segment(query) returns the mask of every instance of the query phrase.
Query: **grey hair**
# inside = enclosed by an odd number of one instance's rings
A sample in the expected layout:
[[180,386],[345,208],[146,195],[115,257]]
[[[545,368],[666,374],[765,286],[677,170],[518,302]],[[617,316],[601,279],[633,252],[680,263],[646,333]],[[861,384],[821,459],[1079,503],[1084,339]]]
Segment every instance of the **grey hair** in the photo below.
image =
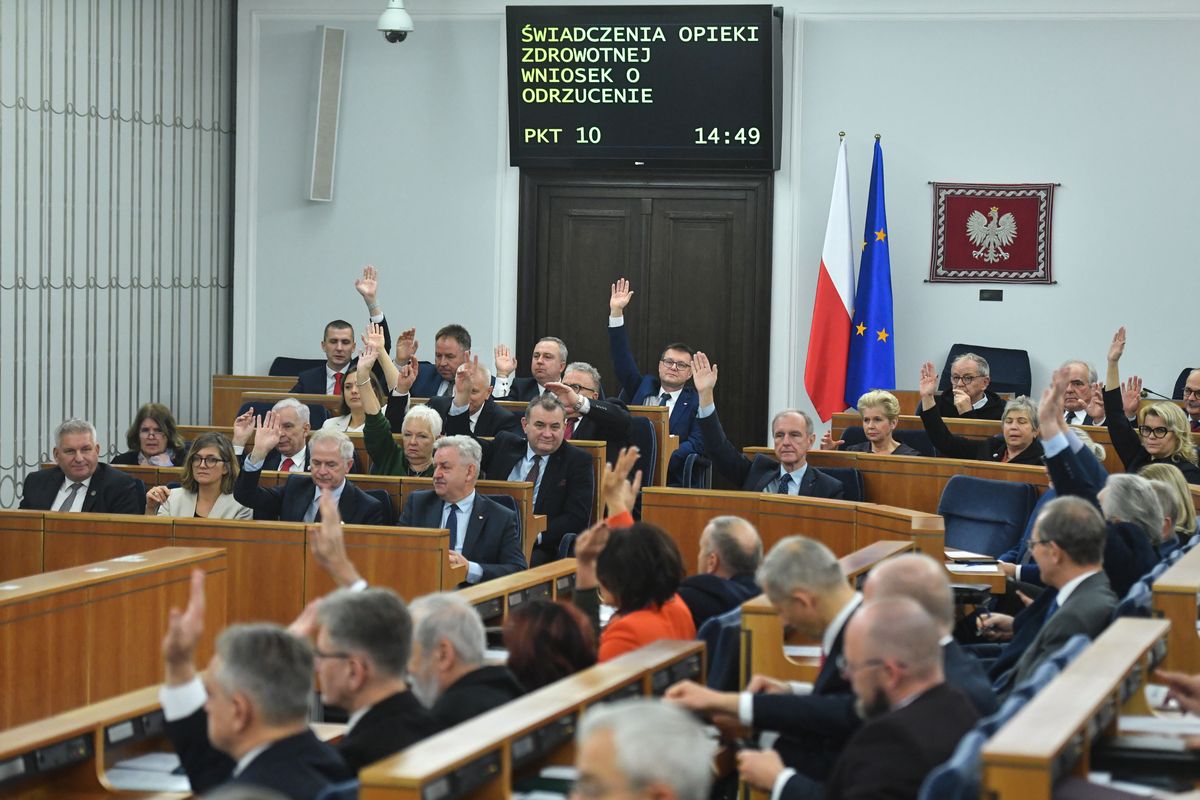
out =
[[786,408],[776,413],[771,420],[771,430],[773,434],[776,423],[784,416],[790,414],[796,414],[803,418],[806,425],[807,434],[812,434],[814,429],[811,417],[805,412],[801,410],[793,408]]
[[90,433],[94,441],[97,440],[97,434],[95,426],[89,421],[79,418],[71,418],[62,422],[55,430],[54,438],[56,445],[61,442],[62,436],[74,434]]
[[482,459],[482,447],[473,437],[466,435],[454,435],[440,438],[434,443],[434,452],[444,448],[453,448],[458,452],[460,459],[464,462],[474,464],[477,469],[480,467]]
[[432,651],[441,639],[447,640],[462,663],[468,666],[482,665],[486,643],[486,634],[484,626],[476,610],[464,599],[454,592],[442,592],[424,595],[412,601],[410,609],[414,622],[414,639],[426,654]]
[[983,357],[972,352],[968,352],[962,354],[955,358],[951,365],[951,369],[956,364],[963,360],[972,360],[975,364],[980,376],[985,377],[990,377],[990,367],[988,361]]
[[756,574],[756,581],[771,600],[782,599],[798,589],[821,595],[840,587],[849,586],[837,557],[824,545],[804,536],[796,535],[782,539],[770,550]]
[[1084,367],[1088,375],[1088,380],[1090,384],[1094,384],[1098,382],[1098,375],[1096,369],[1088,362],[1081,360],[1069,360],[1064,362],[1059,368],[1062,369],[1074,365],[1080,365]]
[[1039,431],[1039,424],[1037,404],[1034,400],[1027,396],[1022,395],[1011,399],[1005,404],[1001,420],[1005,419],[1010,412],[1014,411],[1019,412],[1024,412],[1029,418],[1034,432]]
[[566,364],[568,360],[568,351],[564,341],[556,337],[550,336],[544,336],[539,339],[535,345],[544,342],[551,342],[555,343],[559,351],[560,358],[563,363]]
[[282,725],[302,721],[307,718],[314,665],[313,655],[308,642],[292,635],[279,625],[267,623],[232,625],[221,632],[216,641],[216,652],[221,661],[213,679],[228,693],[242,693],[250,698],[259,717],[268,725]]
[[679,800],[708,800],[711,784],[710,762],[716,750],[716,744],[706,733],[700,722],[688,712],[659,700],[640,698],[593,706],[583,715],[577,734],[577,743],[581,744],[597,732],[606,731],[611,733],[618,769],[633,789],[638,790],[655,783],[661,783],[671,787]]
[[894,596],[881,601],[877,600],[864,605],[851,619],[849,625],[865,628],[866,646],[871,657],[896,659],[914,677],[928,676],[943,668],[940,623],[931,616],[915,598]]
[[354,458],[355,445],[343,431],[329,428],[323,428],[313,433],[309,439],[308,444],[310,448],[314,445],[329,441],[335,442],[338,447],[338,451],[341,458],[348,461]]
[[[757,529],[749,522],[741,517],[726,515],[712,518],[706,527],[708,550],[716,553],[722,563],[734,574],[753,574],[761,565],[763,554],[763,544]],[[747,530],[753,535],[753,547],[748,551],[744,549],[736,534],[738,529]]]
[[310,424],[310,408],[305,404],[301,403],[296,398],[288,397],[279,401],[272,407],[272,411],[277,412],[287,409],[294,409],[300,422],[306,424]]
[[1095,457],[1102,465],[1106,459],[1106,451],[1104,446],[1092,439],[1089,433],[1081,427],[1076,426],[1072,426],[1072,431],[1083,444]]
[[389,677],[404,677],[411,652],[412,632],[412,619],[403,601],[393,590],[373,587],[357,592],[346,589],[337,590],[320,600],[317,611],[319,621],[329,637],[340,649],[363,653],[380,672]]
[[866,587],[873,601],[886,597],[906,597],[917,602],[934,621],[946,632],[952,630],[955,623],[955,610],[953,594],[944,566],[937,561],[924,554],[910,553],[887,559],[871,570],[867,578]]
[[1101,505],[1105,518],[1115,521],[1121,521],[1136,524],[1144,531],[1151,543],[1158,543],[1161,538],[1162,524],[1165,514],[1149,480],[1142,476],[1128,473],[1118,473],[1108,477],[1100,498]]
[[441,435],[443,427],[442,418],[438,412],[425,404],[421,404],[412,406],[405,415],[402,422],[402,429],[408,423],[410,419],[423,420],[429,425],[432,435],[436,438]]
[[589,375],[595,384],[597,391],[602,391],[602,379],[598,370],[587,362],[578,361],[568,364],[564,370],[564,374],[574,371],[584,372]]
[[1107,532],[1104,519],[1094,505],[1076,496],[1062,496],[1047,503],[1035,522],[1035,530],[1043,542],[1055,542],[1076,565],[1083,566],[1099,565],[1102,561]]

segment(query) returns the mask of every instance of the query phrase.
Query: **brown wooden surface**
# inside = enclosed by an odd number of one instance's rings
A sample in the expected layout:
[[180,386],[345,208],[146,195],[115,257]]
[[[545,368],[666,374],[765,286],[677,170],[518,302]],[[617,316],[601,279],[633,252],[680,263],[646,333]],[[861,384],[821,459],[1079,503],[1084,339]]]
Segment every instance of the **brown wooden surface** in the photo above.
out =
[[214,634],[226,625],[227,562],[224,552],[218,549],[165,547],[116,561],[109,560],[9,581],[0,593],[0,653],[4,653],[4,668],[0,672],[0,730],[120,694],[161,679],[160,645],[169,607],[186,605],[193,568],[207,572],[208,599],[204,637],[198,657],[208,659]]
[[43,571],[52,571],[173,545],[172,520],[168,518],[107,514],[43,512]]
[[213,375],[211,386],[211,421],[213,425],[231,425],[242,403],[241,397],[243,392],[251,391],[287,392],[296,384],[297,376],[254,376],[232,375]]
[[[1067,773],[1086,778],[1089,770],[1089,751],[1094,742],[1090,737],[1089,724],[1105,704],[1117,701],[1122,684],[1136,670],[1137,688],[1121,710],[1128,713],[1148,713],[1142,691],[1150,666],[1150,650],[1168,635],[1169,622],[1163,620],[1124,618],[1115,621],[1074,661],[1057,677],[1036,695],[986,743],[983,749],[983,794],[999,800],[1050,800],[1053,794],[1055,760],[1081,736],[1082,753]],[[1119,714],[1114,714],[1110,724],[1095,734],[1104,738],[1116,731]]]
[[[485,784],[468,796],[474,798],[509,798],[514,774],[512,752],[513,743],[527,734],[563,717],[581,714],[586,707],[631,684],[637,684],[639,694],[651,694],[652,676],[673,665],[697,656],[703,659],[704,645],[698,642],[680,642],[663,640],[582,671],[423,741],[360,772],[360,800],[420,799],[423,789],[486,754],[496,752],[499,756],[498,767]],[[572,763],[574,755],[573,735],[528,768]],[[703,671],[696,678],[703,683]]]
[[1193,548],[1170,567],[1154,582],[1152,603],[1155,613],[1171,623],[1165,666],[1167,670],[1184,671],[1190,674],[1200,672],[1200,634],[1197,630],[1197,603],[1200,598],[1200,548]]
[[42,520],[45,512],[10,510],[0,513],[0,583],[16,578],[43,572],[43,543]]

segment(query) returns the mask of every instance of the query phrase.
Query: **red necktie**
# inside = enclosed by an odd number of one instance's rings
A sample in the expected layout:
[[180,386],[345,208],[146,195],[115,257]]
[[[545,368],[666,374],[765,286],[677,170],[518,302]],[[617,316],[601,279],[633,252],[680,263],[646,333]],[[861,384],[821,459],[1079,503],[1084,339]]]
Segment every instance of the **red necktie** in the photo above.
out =
[[343,386],[345,374],[340,372],[339,373],[335,373],[333,395],[343,395]]
[[571,418],[567,420],[565,430],[564,439],[568,440],[572,438],[577,422],[577,418]]
[[294,464],[295,463],[291,457],[285,457],[281,463],[279,467],[279,471],[289,472]]

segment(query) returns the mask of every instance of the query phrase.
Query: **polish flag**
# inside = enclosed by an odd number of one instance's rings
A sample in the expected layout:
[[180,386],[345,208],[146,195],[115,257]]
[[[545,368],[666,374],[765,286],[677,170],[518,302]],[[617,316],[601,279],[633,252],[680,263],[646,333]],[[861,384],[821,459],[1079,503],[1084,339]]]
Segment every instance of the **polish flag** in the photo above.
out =
[[818,277],[805,372],[805,387],[822,421],[828,421],[833,414],[846,408],[844,395],[852,312],[854,304],[853,241],[851,232],[846,147],[843,139],[839,147],[830,208]]

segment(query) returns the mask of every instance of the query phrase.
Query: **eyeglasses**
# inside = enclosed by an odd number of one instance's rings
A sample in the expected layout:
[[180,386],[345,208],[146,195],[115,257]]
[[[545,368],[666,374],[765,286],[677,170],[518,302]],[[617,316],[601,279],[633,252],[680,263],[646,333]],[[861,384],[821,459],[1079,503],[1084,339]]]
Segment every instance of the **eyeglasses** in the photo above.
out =
[[967,384],[972,382],[980,376],[974,375],[953,376],[949,377],[952,384]]
[[1165,427],[1151,427],[1143,425],[1138,428],[1139,434],[1146,438],[1157,439],[1162,439],[1171,431]]
[[227,460],[223,458],[210,456],[192,456],[191,461],[192,464],[209,468],[213,467],[221,463],[226,463]]
[[850,663],[844,655],[839,655],[835,661],[835,665],[841,674],[848,677],[861,670],[874,667],[881,666],[885,663],[881,658],[869,659],[857,664]]
[[684,362],[669,358],[661,358],[659,362],[669,369],[673,369],[681,371],[690,370],[692,366],[692,364],[688,362]]
[[1184,387],[1183,392],[1183,397],[1195,397],[1200,398],[1200,388],[1192,389],[1194,388]]

